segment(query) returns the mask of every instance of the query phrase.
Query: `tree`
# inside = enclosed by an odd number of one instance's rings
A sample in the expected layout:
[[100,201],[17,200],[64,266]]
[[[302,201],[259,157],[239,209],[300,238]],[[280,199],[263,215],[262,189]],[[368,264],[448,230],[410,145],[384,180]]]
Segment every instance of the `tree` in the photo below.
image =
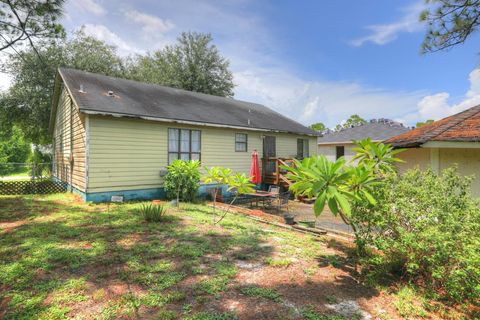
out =
[[284,166],[283,169],[289,171],[287,178],[293,182],[289,189],[296,195],[311,198],[315,198],[314,211],[315,216],[321,215],[326,205],[334,215],[338,215],[347,224],[351,226],[355,234],[358,253],[363,253],[365,249],[365,243],[362,237],[362,229],[368,217],[358,216],[361,212],[351,209],[359,204],[363,206],[376,206],[376,200],[373,195],[376,187],[382,184],[386,177],[395,173],[393,163],[400,161],[394,157],[399,151],[394,151],[392,147],[381,143],[374,143],[369,139],[361,141],[357,150],[358,154],[355,158],[359,160],[358,166],[347,166],[343,156],[334,162],[329,161],[324,155],[306,158],[301,161],[295,160],[295,166]]
[[163,85],[198,92],[220,96],[229,97],[233,97],[233,76],[229,69],[229,61],[221,56],[216,46],[210,42],[213,40],[210,34],[206,34],[191,32],[185,32],[177,39],[177,43],[145,56],[137,56],[137,58],[130,62],[129,71],[129,77],[141,81]]
[[26,41],[36,53],[35,42],[39,40],[53,39],[64,36],[64,28],[58,21],[62,14],[64,0],[46,0],[42,1],[22,0],[2,0],[0,3],[0,51],[22,44]]
[[23,132],[17,127],[13,125],[13,127],[4,132],[0,132],[0,176],[13,172],[20,167],[17,165],[12,165],[12,163],[18,164],[27,162],[27,159],[30,153],[30,145],[25,139]]
[[416,128],[422,127],[422,126],[433,123],[434,121],[435,120],[429,119],[424,122],[417,122],[416,124]]
[[427,32],[422,47],[422,52],[433,52],[449,48],[459,44],[464,43],[471,34],[476,31],[480,23],[480,1],[476,0],[425,0],[431,4],[430,8],[422,12],[419,19],[427,23]]
[[13,77],[12,85],[7,93],[2,96],[0,102],[0,119],[18,125],[25,134],[27,139],[36,144],[47,144],[51,142],[51,136],[48,129],[55,76],[58,67],[69,67],[114,76],[121,76],[125,73],[122,59],[117,56],[115,48],[95,38],[85,35],[83,31],[75,33],[73,39],[47,43],[39,49],[42,59],[40,60],[33,49],[25,50],[21,55],[11,56],[7,64],[7,69]]
[[317,123],[312,124],[308,127],[311,128],[313,130],[320,132],[322,132],[326,130],[326,126],[323,123],[319,122]]
[[361,125],[367,122],[366,120],[362,118],[358,115],[354,114],[355,115],[351,115],[343,124],[338,124],[334,129],[334,131],[340,131],[340,130],[356,126]]
[[214,213],[213,217],[214,221],[214,225],[220,223],[225,217],[229,211],[231,207],[237,199],[239,195],[253,192],[255,185],[250,182],[250,178],[243,174],[238,173],[232,174],[231,168],[217,167],[205,168],[205,174],[203,177],[203,181],[206,183],[214,183],[227,186],[227,191],[233,191],[234,195],[233,198],[228,205],[224,210],[223,214],[219,219],[215,221],[216,217],[216,200],[217,196],[218,188],[215,188],[213,197],[214,205],[213,209]]

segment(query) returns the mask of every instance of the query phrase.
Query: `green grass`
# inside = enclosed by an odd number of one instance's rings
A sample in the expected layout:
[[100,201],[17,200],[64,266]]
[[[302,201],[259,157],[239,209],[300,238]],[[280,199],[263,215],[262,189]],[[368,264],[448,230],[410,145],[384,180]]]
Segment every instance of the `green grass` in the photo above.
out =
[[276,292],[277,291],[268,288],[264,288],[256,286],[251,285],[251,286],[242,287],[238,290],[243,294],[249,296],[255,297],[259,297],[263,298],[277,302],[281,302],[281,298],[280,294]]
[[[346,260],[336,255],[325,255],[326,242],[321,239],[274,227],[268,228],[242,215],[229,213],[219,225],[212,225],[212,210],[203,204],[182,204],[182,209],[170,208],[161,221],[148,224],[138,212],[142,203],[106,204],[84,204],[69,193],[45,196],[0,196],[0,222],[5,229],[0,229],[0,316],[4,319],[53,319],[76,318],[108,319],[129,318],[182,319],[235,319],[242,316],[226,312],[219,301],[225,297],[254,297],[246,300],[263,299],[265,304],[274,303],[281,307],[283,299],[289,300],[288,293],[281,297],[277,288],[249,285],[239,282],[239,263],[245,261],[268,271],[282,273],[286,267],[290,273],[298,268],[298,276],[314,277],[323,263],[343,267]],[[417,294],[406,289],[396,294],[394,307],[404,316],[422,315],[422,300],[414,298]],[[303,308],[309,301],[298,306],[304,319],[338,320],[342,317],[317,314],[313,309]],[[415,301],[415,309],[408,306],[410,301]],[[334,301],[334,295],[327,300]]]
[[[171,208],[164,219],[156,223],[148,223],[137,213],[142,203],[111,204],[108,209],[106,205],[86,204],[74,200],[73,196],[65,194],[43,196],[0,197],[0,222],[9,223],[23,222],[6,232],[0,229],[0,300],[4,303],[4,319],[63,319],[85,311],[77,307],[99,305],[95,314],[87,316],[102,319],[113,319],[121,317],[134,317],[139,312],[157,313],[159,319],[179,318],[178,308],[169,308],[193,299],[198,304],[207,303],[233,286],[238,270],[235,264],[238,255],[246,255],[248,259],[262,262],[268,252],[260,246],[270,235],[263,231],[262,226],[242,216],[229,214],[220,225],[212,228],[211,210],[203,205],[184,205],[181,211]],[[201,313],[190,315],[194,319],[232,319],[232,314]],[[180,285],[193,277],[197,277],[188,289]]]

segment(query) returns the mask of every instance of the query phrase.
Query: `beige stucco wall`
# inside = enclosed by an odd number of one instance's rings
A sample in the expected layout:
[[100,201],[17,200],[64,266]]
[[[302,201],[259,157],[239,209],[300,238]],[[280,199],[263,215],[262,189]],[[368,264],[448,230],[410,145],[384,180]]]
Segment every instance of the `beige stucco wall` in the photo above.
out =
[[411,149],[406,149],[402,152],[397,155],[397,157],[403,160],[403,163],[398,163],[397,165],[399,173],[403,173],[407,170],[417,167],[423,170],[429,168],[431,164],[430,158],[431,150],[424,148],[409,148]]
[[[99,116],[89,116],[89,129],[88,192],[98,192],[141,189],[161,187],[162,183],[160,173],[167,166],[168,146],[168,128],[184,128],[201,130],[201,158],[202,166],[224,166],[230,168],[235,172],[249,174],[251,159],[251,153],[254,149],[258,150],[260,158],[262,157],[262,135],[276,135],[277,157],[288,157],[295,156],[297,151],[297,138],[309,138],[309,150],[311,155],[317,154],[316,138],[289,134],[252,131],[185,125],[142,120]],[[235,152],[235,133],[246,133],[248,137],[248,152]]]
[[478,197],[480,196],[480,148],[411,148],[399,154],[399,157],[407,162],[398,165],[400,174],[404,172],[408,169],[418,166],[422,169],[425,169],[430,167],[437,172],[440,172],[445,169],[454,165],[458,165],[458,172],[462,175],[474,175],[475,177],[472,184],[472,194]]

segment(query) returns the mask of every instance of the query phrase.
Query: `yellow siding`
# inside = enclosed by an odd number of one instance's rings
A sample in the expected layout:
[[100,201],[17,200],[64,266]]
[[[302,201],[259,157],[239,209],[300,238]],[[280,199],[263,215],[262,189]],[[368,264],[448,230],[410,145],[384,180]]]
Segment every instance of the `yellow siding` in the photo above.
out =
[[[88,192],[98,192],[161,187],[160,171],[165,169],[167,165],[168,149],[167,150],[168,128],[184,128],[201,130],[201,154],[202,166],[223,166],[231,168],[235,172],[249,174],[251,158],[251,153],[255,148],[262,157],[262,136],[267,134],[266,132],[247,131],[199,126],[192,126],[131,119],[96,116],[89,116],[89,173]],[[286,157],[296,155],[297,139],[307,137],[287,134],[268,134],[276,136],[277,156]],[[248,152],[235,152],[235,133],[246,133],[248,137]],[[316,154],[316,138],[310,136],[309,141],[310,155]]]
[[409,169],[417,167],[422,170],[429,168],[431,163],[430,157],[430,153],[431,153],[430,149],[424,148],[409,148],[398,154],[398,158],[402,159],[405,162],[397,164],[399,173],[403,173]]
[[[82,191],[86,191],[86,176],[85,172],[86,168],[86,147],[86,135],[84,115],[80,114],[77,108],[72,102],[68,93],[63,87],[58,104],[55,122],[54,133],[54,175],[61,180],[66,182],[78,189]],[[73,166],[70,160],[72,155],[73,159]]]

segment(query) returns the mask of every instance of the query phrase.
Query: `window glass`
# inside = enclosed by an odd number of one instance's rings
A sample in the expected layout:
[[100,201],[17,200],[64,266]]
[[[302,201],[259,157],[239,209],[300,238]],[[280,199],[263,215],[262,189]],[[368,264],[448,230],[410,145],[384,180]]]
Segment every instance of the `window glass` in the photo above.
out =
[[180,140],[180,151],[183,152],[190,152],[190,130],[186,130],[182,129],[181,131]]
[[238,132],[235,136],[235,151],[238,152],[246,152],[248,147],[247,148],[248,138],[247,134],[239,133]]
[[185,161],[192,160],[200,160],[201,156],[201,131],[197,130],[182,129],[168,128],[168,160],[169,164],[178,159],[185,160]]
[[168,129],[168,151],[171,152],[178,152],[179,136],[179,130],[177,129]]
[[336,146],[336,159],[338,159],[343,156],[344,156],[345,153],[344,146]]
[[200,152],[201,146],[200,135],[200,131],[196,130],[192,130],[191,133],[191,152]]

